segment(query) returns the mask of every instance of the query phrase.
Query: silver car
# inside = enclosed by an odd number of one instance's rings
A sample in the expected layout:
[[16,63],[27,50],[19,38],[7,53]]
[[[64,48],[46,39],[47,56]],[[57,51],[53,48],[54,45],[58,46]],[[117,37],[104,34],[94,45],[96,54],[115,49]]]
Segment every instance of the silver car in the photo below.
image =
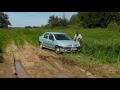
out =
[[41,49],[46,48],[53,50],[58,54],[60,53],[67,52],[79,52],[80,50],[80,43],[77,41],[72,40],[69,36],[64,33],[56,32],[45,32],[43,35],[39,36],[39,44]]

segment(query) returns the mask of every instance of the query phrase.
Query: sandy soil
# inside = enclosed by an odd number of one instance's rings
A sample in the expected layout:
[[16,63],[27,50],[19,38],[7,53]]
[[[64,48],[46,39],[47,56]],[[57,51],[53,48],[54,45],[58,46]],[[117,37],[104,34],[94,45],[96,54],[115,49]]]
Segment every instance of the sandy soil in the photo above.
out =
[[62,55],[58,55],[56,54],[52,51],[44,49],[42,50],[37,47],[34,46],[26,42],[25,41],[25,45],[22,47],[18,47],[13,43],[7,46],[6,53],[3,55],[4,59],[4,63],[0,63],[0,77],[3,78],[14,78],[16,77],[15,74],[14,59],[20,62],[25,71],[29,78],[99,78],[106,77],[106,75],[110,74],[114,74],[119,73],[119,70],[108,65],[98,65],[92,66],[89,68],[84,67],[79,64],[81,63],[74,62],[68,59],[63,57]]

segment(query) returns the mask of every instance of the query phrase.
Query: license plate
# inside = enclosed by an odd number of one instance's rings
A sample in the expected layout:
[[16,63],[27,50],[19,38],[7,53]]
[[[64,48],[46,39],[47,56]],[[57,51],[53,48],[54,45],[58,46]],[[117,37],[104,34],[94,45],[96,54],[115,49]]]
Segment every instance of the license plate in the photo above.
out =
[[77,50],[77,48],[71,48],[71,50]]

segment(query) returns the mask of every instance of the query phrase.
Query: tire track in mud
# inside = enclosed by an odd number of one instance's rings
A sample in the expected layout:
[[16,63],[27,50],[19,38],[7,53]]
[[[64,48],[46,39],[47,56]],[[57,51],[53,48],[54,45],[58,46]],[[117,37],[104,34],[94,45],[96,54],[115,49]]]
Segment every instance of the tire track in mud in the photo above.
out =
[[[61,55],[58,55],[53,52],[54,51],[49,51],[44,49],[42,50],[26,42],[25,43],[23,47],[18,47],[13,43],[9,45],[6,51],[9,58],[14,58],[12,57],[14,54],[15,59],[19,61],[27,74],[28,76],[29,74],[29,78],[94,78],[101,77],[101,76],[93,74],[95,75],[93,75],[87,68],[86,70],[81,67],[79,63],[73,61],[66,58]],[[13,61],[12,61],[10,62],[15,62]]]

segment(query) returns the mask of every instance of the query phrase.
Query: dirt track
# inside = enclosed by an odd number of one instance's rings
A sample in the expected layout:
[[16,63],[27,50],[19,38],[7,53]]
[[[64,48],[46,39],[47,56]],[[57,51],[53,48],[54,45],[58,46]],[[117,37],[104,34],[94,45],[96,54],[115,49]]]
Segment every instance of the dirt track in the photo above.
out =
[[[3,77],[17,77],[14,75],[9,73],[12,71],[12,73],[15,73],[14,68],[14,62],[13,57],[14,55],[15,59],[19,61],[23,67],[25,71],[29,78],[91,78],[104,77],[103,73],[104,74],[109,71],[109,73],[117,73],[118,71],[117,69],[113,68],[108,69],[108,67],[98,65],[101,67],[99,69],[98,66],[94,67],[94,71],[93,69],[84,68],[84,70],[80,65],[79,63],[75,62],[72,61],[65,58],[61,55],[58,55],[56,54],[52,51],[42,50],[26,42],[25,41],[25,45],[23,47],[19,47],[19,49],[14,43],[10,44],[6,50],[5,62],[9,63],[9,70],[10,70],[8,75]],[[100,74],[101,72],[101,76]],[[0,77],[2,77],[1,75]],[[110,71],[111,70],[113,71]]]

